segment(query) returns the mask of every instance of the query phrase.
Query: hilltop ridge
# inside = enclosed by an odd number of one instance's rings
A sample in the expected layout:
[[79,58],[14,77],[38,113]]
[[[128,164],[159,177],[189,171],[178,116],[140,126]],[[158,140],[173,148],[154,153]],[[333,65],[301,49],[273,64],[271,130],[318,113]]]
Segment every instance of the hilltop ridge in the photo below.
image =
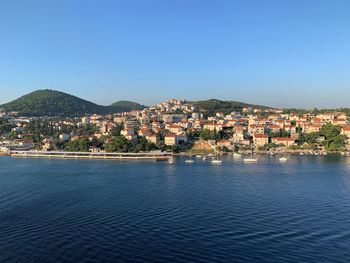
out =
[[110,106],[103,106],[60,91],[46,89],[44,90],[38,90],[25,95],[8,103],[0,105],[0,108],[3,108],[7,111],[17,111],[26,116],[77,116],[96,113],[101,114],[114,113],[133,110],[134,109],[139,109],[144,106],[137,103],[124,101],[123,103],[117,102]]

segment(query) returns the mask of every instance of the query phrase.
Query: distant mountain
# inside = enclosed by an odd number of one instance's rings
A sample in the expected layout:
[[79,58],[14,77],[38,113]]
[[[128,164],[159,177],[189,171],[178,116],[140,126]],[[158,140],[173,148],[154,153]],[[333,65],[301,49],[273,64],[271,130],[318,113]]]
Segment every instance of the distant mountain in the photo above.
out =
[[241,102],[233,101],[223,101],[215,99],[209,99],[211,100],[199,101],[192,101],[193,104],[197,107],[198,107],[201,112],[208,116],[213,116],[218,112],[224,112],[224,114],[228,114],[234,111],[236,111],[241,112],[243,108],[248,107],[263,109],[267,109],[269,107],[264,106],[245,103]]
[[135,102],[127,101],[119,101],[112,104],[111,107],[118,107],[126,109],[124,110],[126,111],[137,110],[141,110],[147,107],[145,106]]
[[15,100],[0,106],[0,108],[3,108],[7,111],[17,111],[26,116],[80,116],[86,114],[91,114],[95,113],[102,114],[117,112],[122,112],[125,108],[117,105],[113,106],[101,106],[86,100],[84,100],[75,96],[58,91],[52,90],[38,90],[23,96]]

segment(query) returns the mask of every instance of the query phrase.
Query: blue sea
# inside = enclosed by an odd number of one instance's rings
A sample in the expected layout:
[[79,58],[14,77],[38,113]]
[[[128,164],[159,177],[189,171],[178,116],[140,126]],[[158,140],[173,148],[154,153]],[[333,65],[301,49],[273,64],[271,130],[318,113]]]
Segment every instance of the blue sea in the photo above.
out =
[[279,163],[276,157],[260,157],[258,164],[248,164],[225,156],[221,165],[214,165],[198,158],[194,164],[185,163],[185,158],[177,158],[174,163],[145,161],[24,159],[8,157],[0,157],[0,262],[157,262],[350,262],[350,157],[330,155],[326,156],[290,156],[287,163]]

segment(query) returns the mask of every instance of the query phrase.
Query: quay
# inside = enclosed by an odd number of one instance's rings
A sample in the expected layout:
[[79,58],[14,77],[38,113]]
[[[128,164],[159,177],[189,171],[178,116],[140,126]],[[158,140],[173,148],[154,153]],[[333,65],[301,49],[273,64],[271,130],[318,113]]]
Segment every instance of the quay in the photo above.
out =
[[10,152],[10,156],[14,157],[35,158],[49,158],[72,159],[102,159],[125,160],[148,160],[165,161],[170,161],[173,157],[172,153],[164,152],[157,152],[135,153],[117,153],[95,152],[75,152],[53,151],[22,151],[14,150]]

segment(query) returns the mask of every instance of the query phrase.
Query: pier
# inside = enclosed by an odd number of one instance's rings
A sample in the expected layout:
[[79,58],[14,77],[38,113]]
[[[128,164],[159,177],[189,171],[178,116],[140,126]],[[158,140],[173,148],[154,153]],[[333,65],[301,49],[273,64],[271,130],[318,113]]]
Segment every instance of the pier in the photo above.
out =
[[14,150],[10,152],[11,157],[38,158],[49,158],[72,159],[101,159],[124,160],[148,160],[165,161],[170,161],[173,157],[172,153],[164,152],[156,152],[134,153],[118,153],[96,152],[75,152],[53,151],[22,151]]

